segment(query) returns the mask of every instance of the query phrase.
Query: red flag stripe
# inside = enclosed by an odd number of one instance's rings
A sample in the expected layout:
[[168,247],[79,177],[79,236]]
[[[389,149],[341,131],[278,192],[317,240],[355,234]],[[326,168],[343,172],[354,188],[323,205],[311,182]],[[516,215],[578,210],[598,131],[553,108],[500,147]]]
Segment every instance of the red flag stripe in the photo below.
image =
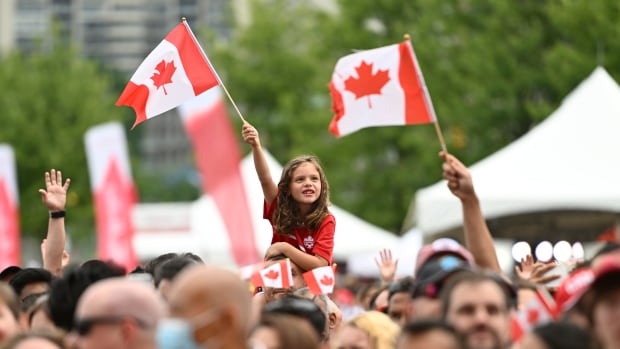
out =
[[417,124],[434,122],[435,118],[432,104],[428,96],[425,85],[410,42],[406,41],[399,45],[400,63],[398,72],[401,85],[405,93],[405,124]]

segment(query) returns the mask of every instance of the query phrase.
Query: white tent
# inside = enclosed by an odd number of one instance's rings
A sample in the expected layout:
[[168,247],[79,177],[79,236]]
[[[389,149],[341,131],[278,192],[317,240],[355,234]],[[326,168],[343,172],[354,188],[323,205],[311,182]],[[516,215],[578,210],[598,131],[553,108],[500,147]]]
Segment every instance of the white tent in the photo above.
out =
[[[616,214],[620,212],[620,185],[618,185],[620,140],[620,87],[603,68],[599,67],[573,91],[566,97],[560,107],[545,120],[526,134],[509,145],[470,167],[475,186],[486,219],[551,210],[593,211],[610,212]],[[438,234],[462,225],[460,202],[448,191],[444,180],[417,191],[412,209],[418,227],[426,236]]]
[[[138,233],[134,241],[138,254],[144,258],[149,258],[165,252],[176,252],[187,251],[199,254],[209,261],[228,266],[236,266],[231,251],[231,244],[225,226],[212,197],[205,195],[193,203],[187,203],[185,209],[187,215],[185,233],[181,227],[183,223],[177,224],[175,229],[163,229],[167,225],[173,225],[167,220],[160,217],[170,208],[159,209],[151,216],[159,216],[160,220],[156,228],[156,233]],[[332,204],[329,209],[334,214],[336,221],[334,260],[345,261],[354,256],[362,254],[375,253],[381,249],[396,245],[398,237],[363,220]],[[242,177],[250,207],[255,233],[258,254],[262,256],[270,244],[272,232],[269,222],[262,218],[263,206],[263,194],[254,167],[251,153],[240,164]],[[282,168],[270,154],[265,152],[274,181],[278,182]],[[177,205],[175,214],[183,216],[182,210]],[[157,209],[152,205],[146,205],[145,209]],[[149,217],[143,217],[140,221],[149,221]]]

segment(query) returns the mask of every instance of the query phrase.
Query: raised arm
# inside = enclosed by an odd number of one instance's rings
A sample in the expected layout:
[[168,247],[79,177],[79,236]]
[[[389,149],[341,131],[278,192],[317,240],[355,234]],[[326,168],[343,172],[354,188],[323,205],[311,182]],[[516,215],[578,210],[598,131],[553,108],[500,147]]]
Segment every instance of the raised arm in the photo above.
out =
[[268,164],[262,149],[258,132],[252,125],[245,121],[242,127],[242,135],[245,142],[251,145],[252,149],[253,159],[256,171],[259,178],[266,202],[270,204],[276,197],[278,190],[276,183],[273,181]]
[[42,249],[43,267],[49,271],[54,275],[60,275],[62,271],[65,241],[65,231],[64,216],[66,200],[66,195],[70,185],[70,180],[68,177],[64,184],[62,182],[62,173],[53,169],[49,172],[45,172],[45,179],[46,189],[39,189],[42,201],[49,211],[49,216],[47,236],[42,245]]
[[441,152],[440,157],[444,160],[443,167],[443,176],[448,182],[448,187],[452,193],[461,201],[464,225],[465,240],[465,244],[468,250],[473,254],[475,261],[478,266],[502,273],[497,257],[493,239],[485,220],[481,210],[479,201],[474,189],[472,178],[468,169],[453,155]]

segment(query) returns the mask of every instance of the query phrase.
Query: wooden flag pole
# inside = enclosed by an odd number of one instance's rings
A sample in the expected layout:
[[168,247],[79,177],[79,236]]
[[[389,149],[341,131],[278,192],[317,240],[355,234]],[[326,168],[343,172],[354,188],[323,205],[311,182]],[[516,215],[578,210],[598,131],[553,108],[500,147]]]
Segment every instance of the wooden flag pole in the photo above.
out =
[[214,68],[192,31],[187,22],[186,17],[182,17],[181,19],[184,24],[187,28],[196,44],[200,49],[201,53],[211,69],[217,80],[219,85],[221,86],[227,97],[233,106],[237,114],[244,123],[247,122],[242,115],[236,104],[229,93],[223,82]]
[[[444,153],[447,154],[447,149],[441,129],[436,114],[434,113],[434,109],[432,106],[432,102],[430,102],[430,96],[426,95],[429,99],[430,107],[433,112],[433,115],[435,119],[433,123],[434,125],[435,130],[440,143],[441,148]],[[411,38],[409,34],[403,34],[404,40],[411,42]],[[425,88],[426,89],[425,83],[423,82]],[[426,90],[425,93],[428,93]],[[423,81],[423,78],[420,76],[421,77]]]

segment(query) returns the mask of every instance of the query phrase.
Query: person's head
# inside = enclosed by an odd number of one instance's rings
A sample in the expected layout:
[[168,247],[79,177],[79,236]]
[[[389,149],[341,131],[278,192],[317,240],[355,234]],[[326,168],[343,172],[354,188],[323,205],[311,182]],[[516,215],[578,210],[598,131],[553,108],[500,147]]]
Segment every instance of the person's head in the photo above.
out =
[[74,316],[76,307],[78,300],[86,288],[98,281],[109,278],[124,276],[125,270],[113,264],[95,260],[85,263],[76,269],[68,269],[62,277],[54,279],[51,285],[49,293],[48,304],[49,309],[52,320],[57,327],[66,331],[70,331],[73,327]]
[[590,347],[592,339],[589,331],[571,323],[565,322],[551,322],[538,326],[524,335],[520,341],[515,347],[519,349],[582,349]]
[[388,302],[387,314],[397,323],[401,326],[405,325],[412,313],[412,292],[414,284],[412,277],[406,277],[399,280],[392,282],[389,287]]
[[388,302],[389,292],[389,285],[385,285],[376,290],[370,297],[369,305],[369,309],[382,312],[387,313]]
[[3,282],[0,282],[0,343],[19,332],[20,328],[19,323],[19,315],[20,309],[18,300],[12,288]]
[[408,320],[431,319],[440,319],[442,311],[442,304],[439,299],[439,295],[443,286],[449,278],[461,271],[469,269],[471,265],[469,254],[462,246],[453,240],[449,239],[439,239],[433,243],[425,246],[418,255],[416,268],[415,281],[412,294],[413,311]]
[[151,274],[154,278],[155,274],[155,271],[159,265],[160,265],[167,261],[176,257],[178,257],[178,253],[174,253],[170,252],[172,253],[166,253],[158,256],[148,261],[144,266],[144,272]]
[[53,277],[50,272],[42,268],[24,268],[12,277],[10,284],[18,298],[20,302],[22,312],[24,312],[33,304],[37,297],[48,292]]
[[18,266],[13,265],[7,267],[0,272],[0,282],[10,282],[11,278],[20,271],[22,270],[22,268]]
[[332,336],[338,329],[342,321],[342,313],[335,302],[334,302],[325,294],[316,295],[312,294],[308,288],[305,287],[295,291],[294,295],[300,296],[304,298],[312,300],[321,310],[324,314],[326,319],[326,326],[323,337],[325,341],[329,341]]
[[65,349],[66,347],[64,343],[63,336],[56,332],[42,331],[32,331],[18,334],[10,339],[7,343],[0,347],[2,349]]
[[319,347],[319,337],[308,321],[293,315],[279,314],[264,314],[260,319],[258,323],[251,333],[250,338],[250,343],[254,348],[277,349],[315,349]]
[[155,348],[155,333],[159,320],[164,316],[165,308],[153,287],[141,282],[124,278],[110,278],[97,282],[89,287],[80,298],[77,306],[72,336],[75,336],[75,343],[79,349],[116,348]]
[[373,296],[381,287],[380,283],[376,282],[375,283],[371,283],[364,285],[360,287],[356,294],[356,299],[360,306],[367,310],[372,310],[370,303]]
[[395,349],[411,349],[422,348],[445,349],[464,349],[463,345],[459,336],[454,328],[441,320],[422,320],[411,322],[403,326],[396,345]]
[[320,307],[311,300],[295,295],[289,295],[281,299],[272,302],[265,305],[262,311],[262,316],[269,314],[283,314],[292,315],[305,320],[311,324],[317,335],[323,342],[328,334],[327,327],[327,319],[324,311],[322,311]]
[[466,349],[495,349],[504,348],[511,342],[511,313],[515,305],[514,289],[501,276],[489,271],[473,270],[459,272],[449,279],[444,286],[440,295],[443,306],[443,319],[448,323],[454,326],[463,339]]
[[594,275],[594,279],[587,294],[585,296],[586,309],[593,334],[603,349],[620,347],[620,311],[620,252],[611,252],[598,257],[593,261],[592,268]]
[[338,349],[390,349],[394,348],[400,329],[386,314],[376,311],[369,311],[356,316],[345,322],[334,340],[334,347]]
[[[264,287],[265,301],[268,303],[275,300],[280,299],[292,293],[297,290],[306,286],[306,282],[303,278],[303,274],[305,271],[301,269],[298,265],[291,261],[290,260],[292,280],[292,285],[289,289],[280,288]],[[272,257],[265,262],[266,267],[278,262],[282,260],[288,258],[284,255],[277,255]]]
[[163,298],[166,299],[168,294],[171,283],[178,274],[187,267],[197,264],[195,260],[189,257],[178,256],[168,260],[158,266],[155,270],[154,280],[155,286],[159,291]]
[[250,296],[247,284],[241,280],[237,274],[229,270],[217,266],[198,264],[190,267],[177,276],[170,289],[168,301],[170,319],[163,320],[158,331],[158,345],[163,349],[171,347],[176,348],[175,344],[180,342],[203,347],[240,348],[245,346],[249,330]]
[[317,157],[305,155],[290,160],[283,169],[278,186],[278,199],[273,218],[276,230],[286,234],[291,233],[292,229],[302,223],[312,231],[317,230],[324,217],[328,214],[329,196],[329,186],[324,172]]

